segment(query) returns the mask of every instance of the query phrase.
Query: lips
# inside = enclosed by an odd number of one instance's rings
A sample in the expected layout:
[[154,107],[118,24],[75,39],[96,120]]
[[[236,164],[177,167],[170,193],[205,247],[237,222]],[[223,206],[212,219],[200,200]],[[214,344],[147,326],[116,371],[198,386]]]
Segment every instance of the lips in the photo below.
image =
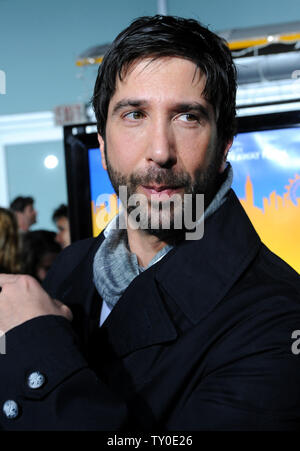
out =
[[150,186],[144,186],[144,188],[151,189],[157,192],[160,192],[166,190],[174,190],[180,188],[178,187],[174,187],[162,185],[160,186],[152,185]]
[[152,185],[150,186],[142,186],[143,190],[146,191],[147,194],[159,196],[159,197],[165,195],[170,196],[174,194],[180,190],[182,188],[180,187],[172,187],[163,185],[157,186],[159,185]]

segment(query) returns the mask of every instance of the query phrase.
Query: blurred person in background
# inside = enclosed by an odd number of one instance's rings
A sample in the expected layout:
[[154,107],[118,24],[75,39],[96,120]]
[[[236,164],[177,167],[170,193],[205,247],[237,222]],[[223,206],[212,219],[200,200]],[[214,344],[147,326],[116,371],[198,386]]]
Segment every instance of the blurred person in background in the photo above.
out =
[[60,244],[62,248],[64,248],[71,244],[70,234],[70,230],[68,212],[68,208],[65,204],[61,204],[54,212],[52,216],[52,220],[56,225],[58,231],[56,235],[56,241]]
[[19,273],[20,269],[19,242],[18,228],[16,219],[14,215],[10,210],[0,207],[0,273]]
[[25,197],[19,196],[13,200],[10,205],[11,210],[15,213],[17,220],[19,231],[22,233],[27,233],[31,226],[37,222],[37,212],[34,208],[34,199],[31,197]]
[[36,231],[30,231],[23,236],[23,240],[21,257],[22,263],[21,272],[32,276],[41,283],[42,283],[46,276],[55,259],[61,250],[60,245],[56,242],[55,237],[56,237],[55,232],[44,230],[38,230]]

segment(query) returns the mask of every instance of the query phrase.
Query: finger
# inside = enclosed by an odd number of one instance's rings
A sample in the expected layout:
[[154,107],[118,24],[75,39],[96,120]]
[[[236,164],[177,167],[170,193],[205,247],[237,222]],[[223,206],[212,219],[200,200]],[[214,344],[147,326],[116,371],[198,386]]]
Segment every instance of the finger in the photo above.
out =
[[18,276],[10,274],[6,274],[2,273],[4,274],[0,274],[0,295],[3,290],[3,286],[10,283],[11,284],[16,282]]
[[13,283],[17,281],[18,276],[14,274],[0,274],[0,286],[2,286],[7,283]]
[[73,319],[73,315],[69,307],[61,302],[61,301],[54,299],[53,300],[57,306],[62,312],[63,316],[64,316],[70,321],[74,320]]

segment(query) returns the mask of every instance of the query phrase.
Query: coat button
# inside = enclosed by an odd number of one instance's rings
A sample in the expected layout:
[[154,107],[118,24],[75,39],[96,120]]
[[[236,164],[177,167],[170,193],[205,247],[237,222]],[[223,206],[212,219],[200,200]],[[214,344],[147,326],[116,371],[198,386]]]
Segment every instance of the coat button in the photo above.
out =
[[19,414],[19,408],[17,403],[13,400],[7,400],[3,405],[3,412],[7,419],[16,419]]
[[46,380],[45,376],[41,373],[39,371],[35,371],[30,374],[27,379],[27,384],[30,389],[36,389],[40,388],[45,384]]

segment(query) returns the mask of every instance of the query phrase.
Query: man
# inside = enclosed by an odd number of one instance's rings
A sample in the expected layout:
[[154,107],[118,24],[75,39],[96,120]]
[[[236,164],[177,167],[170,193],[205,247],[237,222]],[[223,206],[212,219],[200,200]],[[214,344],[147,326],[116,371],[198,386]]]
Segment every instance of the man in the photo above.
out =
[[56,240],[60,245],[62,249],[63,249],[71,244],[70,235],[70,230],[68,214],[68,208],[66,205],[62,204],[53,212],[52,219],[56,226],[58,230],[57,234],[56,235]]
[[29,230],[32,225],[36,223],[37,217],[37,213],[34,207],[34,199],[31,197],[25,197],[19,196],[13,200],[10,205],[11,210],[15,213],[17,220],[20,233],[25,233]]
[[[6,333],[6,353],[1,362],[2,384],[0,388],[3,410],[1,425],[4,429],[191,430],[296,430],[300,424],[300,358],[291,350],[294,335],[300,324],[299,276],[262,244],[231,188],[232,170],[225,160],[234,135],[235,105],[235,71],[229,50],[222,40],[194,20],[156,16],[137,19],[116,38],[100,67],[94,93],[94,104],[98,125],[102,161],[116,190],[122,189],[123,213],[97,238],[75,243],[64,251],[50,272],[43,291],[31,278],[0,275],[0,329]],[[201,193],[205,195],[205,229],[202,237],[203,215],[197,201]],[[193,216],[190,222],[177,227],[186,213]],[[169,200],[176,195],[181,202],[170,205]],[[200,231],[200,237],[189,236]]]

